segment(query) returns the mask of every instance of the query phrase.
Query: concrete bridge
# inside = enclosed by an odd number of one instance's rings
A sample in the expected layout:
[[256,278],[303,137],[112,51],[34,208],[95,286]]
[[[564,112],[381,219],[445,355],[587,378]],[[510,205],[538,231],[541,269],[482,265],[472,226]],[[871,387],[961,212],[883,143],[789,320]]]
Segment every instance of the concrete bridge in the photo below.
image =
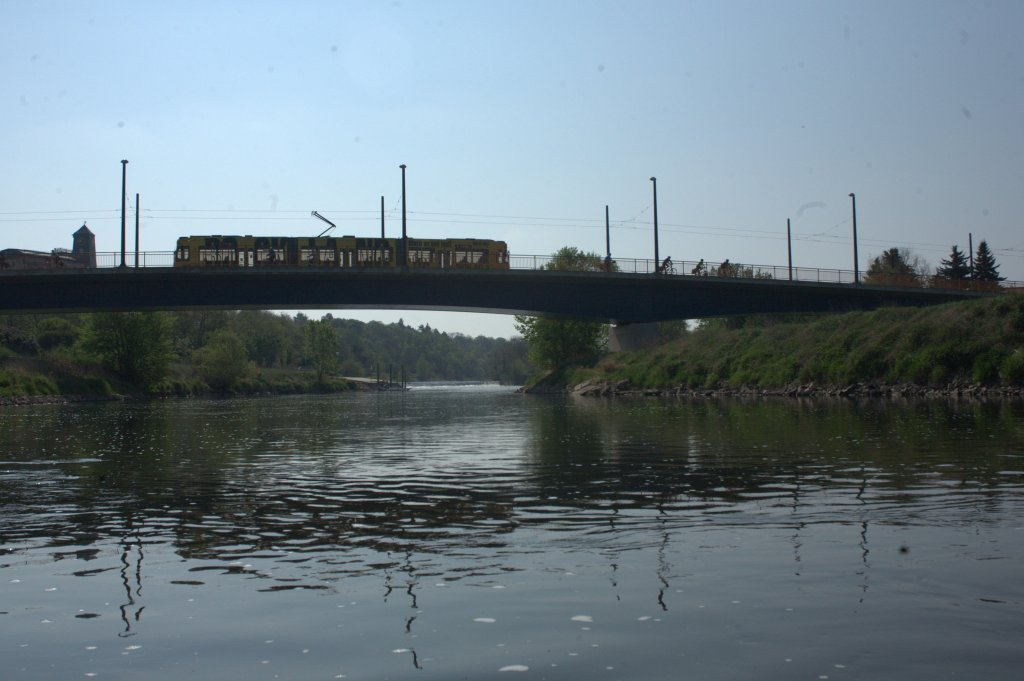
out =
[[711,277],[612,272],[567,272],[543,270],[322,270],[306,268],[259,268],[183,270],[170,267],[63,269],[0,272],[0,313],[212,309],[418,309],[562,316],[626,325],[662,321],[757,313],[842,311],[891,305],[920,306],[991,295],[981,292],[793,281],[778,279]]

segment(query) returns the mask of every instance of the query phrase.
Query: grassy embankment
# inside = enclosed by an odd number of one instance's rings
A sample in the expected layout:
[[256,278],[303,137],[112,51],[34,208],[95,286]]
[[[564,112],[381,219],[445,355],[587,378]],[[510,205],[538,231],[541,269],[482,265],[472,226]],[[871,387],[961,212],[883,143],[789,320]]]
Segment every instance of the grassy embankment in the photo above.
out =
[[[183,364],[171,365],[168,376],[157,384],[144,388],[122,381],[98,364],[85,361],[71,353],[47,352],[32,356],[21,355],[6,348],[0,348],[0,400],[79,399],[113,399],[124,396],[146,396],[151,397],[221,395],[226,393],[214,391],[195,377],[191,366]],[[240,380],[229,390],[231,395],[284,394],[335,392],[357,389],[354,383],[339,378],[330,378],[318,384],[314,373],[274,369],[259,369],[251,376]]]
[[873,311],[810,317],[797,321],[752,317],[739,329],[716,321],[652,349],[607,355],[591,367],[566,367],[534,381],[537,390],[564,388],[599,394],[644,390],[665,392],[734,391],[759,390],[784,393],[815,391],[841,392],[857,385],[928,387],[949,390],[967,386],[1024,387],[1024,295],[1008,296],[922,308],[889,308]]

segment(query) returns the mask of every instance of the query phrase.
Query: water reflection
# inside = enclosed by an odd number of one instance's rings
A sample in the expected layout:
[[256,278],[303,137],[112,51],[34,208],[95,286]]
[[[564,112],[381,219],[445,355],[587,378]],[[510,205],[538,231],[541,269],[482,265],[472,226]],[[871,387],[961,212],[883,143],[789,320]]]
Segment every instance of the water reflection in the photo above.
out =
[[503,547],[507,535],[522,525],[539,524],[550,530],[577,530],[599,536],[628,524],[655,523],[667,529],[731,517],[738,523],[801,525],[836,521],[867,522],[913,522],[914,513],[949,513],[950,522],[985,522],[1005,491],[1020,489],[1021,404],[1017,403],[923,403],[910,406],[784,401],[611,402],[594,400],[542,400],[503,395],[500,413],[472,398],[442,405],[412,396],[398,400],[307,399],[189,404],[99,405],[41,408],[2,416],[7,443],[0,483],[5,546],[47,546],[57,560],[116,535],[140,551],[147,537],[171,537],[183,558],[237,561],[258,557],[318,556],[334,570],[376,570],[346,558],[366,550],[397,555]]
[[[823,550],[842,579],[819,589],[854,589],[853,608],[864,612],[891,597],[891,571],[910,555],[893,553],[893,533],[918,528],[910,542],[936,529],[1001,527],[1024,507],[1022,404],[700,400],[696,401],[539,399],[503,392],[451,394],[412,393],[256,400],[36,407],[0,413],[4,442],[0,463],[0,567],[27,574],[44,569],[112,590],[106,611],[94,606],[75,612],[78,621],[119,620],[117,637],[128,638],[159,624],[172,599],[191,601],[222,588],[267,599],[331,598],[353,618],[335,620],[318,610],[316,626],[342,627],[349,621],[374,631],[392,657],[418,673],[438,668],[450,646],[438,639],[438,606],[463,613],[454,586],[488,594],[466,618],[482,627],[498,623],[480,603],[495,603],[527,622],[531,608],[579,608],[561,615],[581,632],[595,632],[594,611],[613,618],[611,607],[626,606],[634,625],[691,616],[718,592],[757,573],[760,593],[787,586],[780,575],[805,581],[821,575]],[[581,571],[595,570],[600,584],[578,591]],[[490,641],[482,631],[458,629],[459,636]],[[939,549],[922,547],[922,554],[944,559]],[[1013,600],[988,591],[991,601]]]

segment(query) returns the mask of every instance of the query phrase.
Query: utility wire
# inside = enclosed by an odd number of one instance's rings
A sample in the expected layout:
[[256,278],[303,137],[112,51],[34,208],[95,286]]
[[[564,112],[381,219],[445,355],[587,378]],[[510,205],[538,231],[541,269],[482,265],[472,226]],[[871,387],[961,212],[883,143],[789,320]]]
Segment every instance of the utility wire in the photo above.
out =
[[[605,222],[598,218],[560,218],[539,216],[407,211],[411,223],[466,224],[496,227],[590,229]],[[140,213],[148,220],[211,221],[257,221],[299,222],[308,220],[308,212],[303,210],[239,209],[177,209],[145,208]],[[667,222],[658,224],[662,232],[724,238],[751,238],[777,240],[786,239],[780,230],[749,227],[732,227],[716,225],[697,225]],[[121,209],[106,209],[43,211],[14,211],[0,212],[0,223],[32,223],[65,221],[62,215],[86,215],[88,220],[101,221],[117,219]],[[792,234],[792,240],[807,243],[849,243],[849,237],[832,233],[850,221],[844,220],[823,231]],[[650,229],[652,222],[639,220],[653,207],[650,203],[630,219],[609,222],[612,229],[637,231]],[[359,222],[379,216],[379,210],[328,209],[323,211],[336,216],[343,222]],[[936,252],[948,250],[949,245],[930,242],[903,242],[897,247],[909,247]],[[1009,257],[1024,257],[1021,245],[1007,248],[992,248],[993,252]],[[860,237],[861,244],[892,247],[892,241]],[[384,213],[391,218],[398,214],[401,202],[399,197],[392,208]]]

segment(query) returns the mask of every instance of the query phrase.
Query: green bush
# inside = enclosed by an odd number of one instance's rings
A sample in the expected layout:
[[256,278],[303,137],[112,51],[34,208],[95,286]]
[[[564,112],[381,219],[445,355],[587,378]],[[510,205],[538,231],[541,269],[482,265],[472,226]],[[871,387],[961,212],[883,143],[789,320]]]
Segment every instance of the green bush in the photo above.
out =
[[79,328],[67,319],[59,317],[49,317],[44,319],[39,323],[36,334],[36,339],[40,348],[47,350],[60,347],[70,347],[77,341],[80,335]]
[[15,370],[8,371],[0,369],[0,397],[14,397],[44,395],[55,395],[60,393],[58,386],[53,380],[46,376],[35,374],[29,374]]
[[90,395],[111,396],[116,394],[116,392],[107,380],[97,377],[89,377],[67,376],[58,379],[56,381],[60,394],[67,395]]
[[1004,384],[1018,386],[1024,385],[1024,350],[1018,348],[1004,358],[999,368],[999,377]]
[[992,382],[998,378],[1000,372],[1000,368],[1004,361],[1005,357],[1004,353],[996,349],[989,349],[976,356],[973,363],[972,372],[972,377],[975,382],[984,383]]
[[39,350],[39,345],[35,338],[23,329],[12,326],[0,326],[0,345],[21,354],[36,354]]

